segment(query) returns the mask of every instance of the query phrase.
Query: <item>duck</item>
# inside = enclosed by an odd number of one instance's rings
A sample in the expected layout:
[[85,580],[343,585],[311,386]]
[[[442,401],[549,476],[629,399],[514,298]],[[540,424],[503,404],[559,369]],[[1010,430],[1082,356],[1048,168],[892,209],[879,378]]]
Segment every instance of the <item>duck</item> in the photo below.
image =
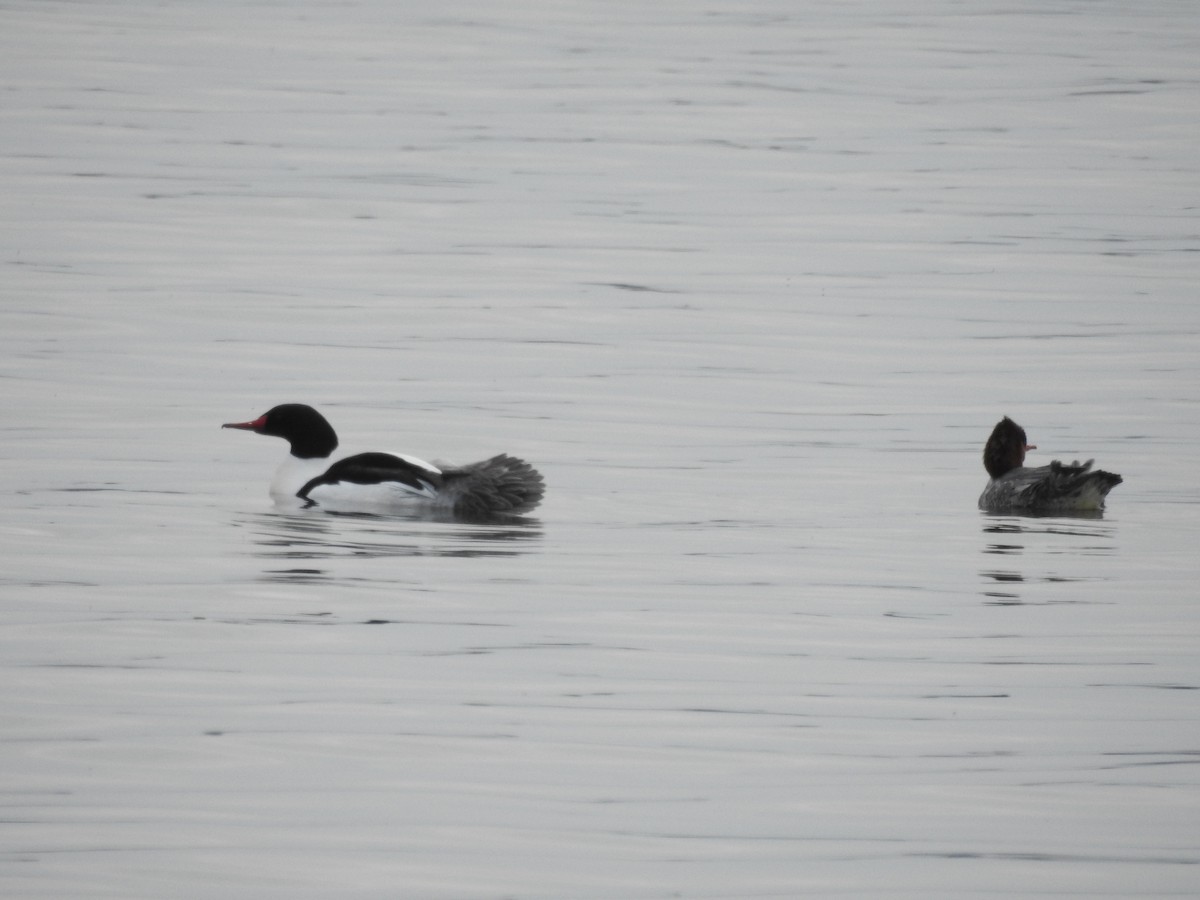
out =
[[538,506],[544,496],[544,479],[539,472],[523,460],[504,453],[464,466],[437,465],[403,453],[369,452],[337,457],[338,437],[330,422],[311,405],[289,403],[276,406],[254,419],[221,425],[226,428],[282,438],[289,443],[290,452],[275,474],[268,491],[278,507],[317,508],[332,512],[379,513],[422,510],[472,518],[524,515]]
[[990,512],[1084,512],[1104,509],[1106,495],[1123,480],[1120,475],[1092,469],[1093,460],[1068,464],[1056,461],[1042,467],[1024,467],[1026,453],[1038,447],[1028,443],[1025,430],[1006,415],[996,425],[986,443],[983,453],[984,466],[991,478],[978,501],[980,509]]

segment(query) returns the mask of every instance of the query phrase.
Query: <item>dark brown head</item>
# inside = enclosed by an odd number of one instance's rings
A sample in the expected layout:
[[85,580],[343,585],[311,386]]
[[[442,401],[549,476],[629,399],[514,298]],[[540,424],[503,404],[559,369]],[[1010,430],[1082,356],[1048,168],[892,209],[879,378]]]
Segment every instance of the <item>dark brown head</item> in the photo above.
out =
[[225,424],[221,427],[252,431],[259,434],[281,437],[289,442],[292,455],[302,458],[321,458],[330,456],[338,446],[336,434],[326,419],[312,407],[301,404],[284,404],[273,408],[258,418],[251,421]]
[[1023,465],[1026,451],[1036,449],[1035,445],[1028,445],[1025,430],[1006,416],[995,427],[985,446],[983,457],[984,467],[992,478],[999,478],[1011,470]]

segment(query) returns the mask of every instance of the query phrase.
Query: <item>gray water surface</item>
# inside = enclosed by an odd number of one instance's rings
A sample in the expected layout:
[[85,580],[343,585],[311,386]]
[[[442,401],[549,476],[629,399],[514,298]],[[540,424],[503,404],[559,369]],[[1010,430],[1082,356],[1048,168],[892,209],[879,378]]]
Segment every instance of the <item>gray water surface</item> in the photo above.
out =
[[[124,3],[17,2],[0,9],[0,263],[4,570],[0,580],[0,891],[5,897],[244,898],[1186,897],[1200,893],[1200,576],[1198,178],[1200,18],[1190,3],[609,3],[422,6],[392,2]],[[309,402],[328,414],[348,449],[386,449],[463,463],[505,450],[536,463],[549,486],[535,516],[511,525],[277,512],[265,494],[284,443],[218,427],[283,402]],[[1006,413],[1040,446],[1030,461],[1088,458],[1125,477],[1101,518],[983,516],[981,443]]]

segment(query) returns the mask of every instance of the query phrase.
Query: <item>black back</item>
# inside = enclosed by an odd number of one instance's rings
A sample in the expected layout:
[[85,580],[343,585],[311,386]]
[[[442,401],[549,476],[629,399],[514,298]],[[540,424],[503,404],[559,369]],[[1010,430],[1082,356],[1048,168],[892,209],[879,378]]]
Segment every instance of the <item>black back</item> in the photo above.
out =
[[409,486],[420,492],[435,490],[443,484],[441,475],[418,466],[394,455],[382,452],[366,452],[341,459],[333,464],[325,472],[306,483],[297,494],[299,498],[311,502],[309,495],[312,490],[321,485],[345,482],[357,484],[377,484],[395,482]]

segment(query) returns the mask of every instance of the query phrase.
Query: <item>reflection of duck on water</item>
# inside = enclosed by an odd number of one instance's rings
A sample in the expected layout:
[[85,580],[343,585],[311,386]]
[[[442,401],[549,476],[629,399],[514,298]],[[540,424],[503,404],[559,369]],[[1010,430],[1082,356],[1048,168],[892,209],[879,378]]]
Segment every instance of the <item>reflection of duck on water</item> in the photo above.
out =
[[1123,480],[1121,476],[1103,471],[1091,471],[1092,460],[1082,463],[1077,461],[1068,465],[1055,460],[1046,466],[1029,468],[1024,466],[1025,453],[1037,447],[1027,443],[1025,430],[1005,416],[995,427],[985,446],[983,460],[991,479],[979,499],[979,508],[991,512],[1075,512],[1103,509],[1107,493]]
[[312,407],[298,403],[276,406],[255,420],[221,426],[281,437],[289,442],[291,452],[275,475],[270,492],[278,505],[316,507],[332,511],[369,512],[418,507],[470,517],[522,515],[540,504],[544,491],[543,477],[525,461],[502,454],[483,461],[459,467],[438,467],[409,455],[373,452],[334,458],[339,441],[330,423]]
[[341,560],[390,559],[413,557],[480,558],[518,557],[538,550],[543,534],[535,519],[509,517],[485,521],[421,513],[377,515],[360,513],[311,516],[299,510],[278,510],[239,516],[233,524],[248,529],[255,546],[253,554],[268,563],[261,580],[276,582],[329,582],[347,579],[358,582],[366,578],[360,570],[352,568],[350,576],[336,564]]

